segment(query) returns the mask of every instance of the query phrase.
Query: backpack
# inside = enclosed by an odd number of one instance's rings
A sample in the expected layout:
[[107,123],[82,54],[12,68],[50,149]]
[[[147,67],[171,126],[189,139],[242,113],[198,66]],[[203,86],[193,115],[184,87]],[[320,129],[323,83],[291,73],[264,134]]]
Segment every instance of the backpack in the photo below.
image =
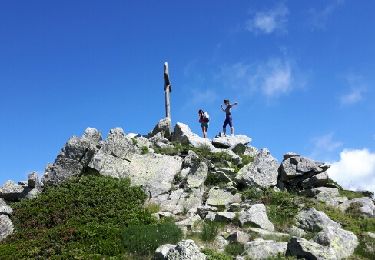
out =
[[208,124],[209,120],[209,114],[206,112],[204,112],[204,118],[205,122],[207,122]]

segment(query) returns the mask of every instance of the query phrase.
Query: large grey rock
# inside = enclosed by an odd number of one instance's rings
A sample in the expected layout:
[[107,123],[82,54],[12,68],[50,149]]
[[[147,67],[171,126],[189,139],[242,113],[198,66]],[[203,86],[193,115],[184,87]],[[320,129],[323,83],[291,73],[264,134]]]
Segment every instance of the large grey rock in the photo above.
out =
[[318,187],[326,184],[329,180],[327,174],[324,174],[329,167],[329,166],[323,163],[314,161],[308,158],[302,157],[297,154],[289,153],[284,155],[284,159],[280,166],[279,171],[279,182],[278,184],[280,188],[295,189],[300,189]]
[[314,241],[322,245],[327,246],[333,249],[338,259],[347,258],[353,254],[355,249],[358,245],[358,240],[356,236],[352,232],[344,230],[344,229],[333,226],[327,226],[320,232],[315,236]]
[[206,205],[213,206],[226,206],[232,203],[237,203],[241,202],[241,196],[238,194],[233,195],[229,192],[224,190],[217,187],[212,187],[214,188],[211,188],[208,194],[208,198],[206,202]]
[[302,211],[298,214],[297,219],[297,225],[306,231],[317,233],[314,238],[314,241],[321,245],[328,247],[334,251],[338,259],[346,258],[353,254],[354,251],[358,244],[358,240],[357,236],[353,233],[349,231],[342,229],[340,224],[332,220],[323,212],[318,211],[314,208],[310,208]]
[[244,248],[245,250],[246,255],[252,259],[266,259],[279,256],[285,256],[287,248],[287,242],[277,242],[270,240],[256,239],[256,240],[246,243]]
[[229,223],[233,221],[235,219],[236,215],[235,213],[231,212],[208,212],[208,213],[205,218],[206,220],[220,222]]
[[256,204],[254,205],[253,205],[248,209],[239,213],[239,220],[242,226],[246,224],[249,224],[256,225],[263,229],[270,231],[274,231],[274,225],[269,221],[264,204]]
[[303,194],[309,197],[313,197],[319,201],[326,203],[328,205],[336,207],[347,201],[347,198],[341,196],[337,188],[321,187],[317,187],[319,188],[315,188],[304,190]]
[[1,241],[13,233],[14,229],[13,224],[8,215],[0,215],[0,241]]
[[[132,185],[140,185],[149,193],[150,197],[155,197],[161,194],[166,193],[171,189],[172,183],[176,174],[181,170],[182,160],[179,156],[172,156],[149,153],[144,155],[134,154],[130,155],[129,148],[126,153],[118,147],[112,145],[108,146],[104,145],[100,151],[96,154],[88,166],[96,170],[102,175],[110,176],[118,178],[123,178],[130,177]],[[126,140],[122,145],[127,146]]]
[[20,185],[17,184],[10,180],[9,179],[0,189],[0,198],[2,198],[7,201],[17,201],[23,198],[25,198],[28,193],[31,189],[26,186]]
[[213,242],[213,245],[215,249],[219,252],[224,252],[225,250],[225,248],[229,243],[223,236],[219,235],[217,236],[216,236]]
[[186,179],[187,187],[191,189],[193,188],[197,188],[202,187],[207,177],[208,171],[208,167],[206,163],[202,162],[198,164],[200,165],[194,166],[189,170],[189,171],[187,175],[187,181]]
[[227,241],[228,240],[232,242],[235,242],[243,244],[246,244],[250,239],[250,235],[242,231],[238,230],[237,230],[233,232],[227,237]]
[[[69,139],[60,153],[57,157],[53,165],[48,165],[45,172],[44,181],[47,184],[58,184],[64,181],[73,176],[76,176],[82,173],[82,172],[88,165],[95,153],[97,152],[100,145],[101,135],[96,129],[92,128],[87,128],[85,132],[81,138],[75,136]],[[109,138],[113,137],[113,133],[111,133]]]
[[170,212],[174,214],[187,213],[196,213],[198,208],[201,207],[204,191],[202,187],[197,189],[193,189],[185,191],[184,189],[179,189],[171,191],[170,194],[163,194],[154,198],[152,201],[160,205],[161,210]]
[[287,250],[286,255],[289,256],[295,256],[298,258],[317,260],[325,260],[327,259],[334,260],[338,259],[333,249],[328,247],[323,246],[317,243],[310,241],[307,240],[303,238],[298,238],[294,237],[292,238],[291,238],[287,245]]
[[171,122],[170,118],[164,118],[160,120],[154,128],[152,132],[150,133],[149,133],[148,137],[152,137],[159,133],[161,133],[161,136],[166,138],[170,138],[171,136]]
[[186,145],[191,145],[194,147],[201,147],[203,146],[209,148],[210,150],[214,150],[214,148],[209,139],[205,138],[203,138],[192,132],[188,125],[178,122],[175,126],[174,131],[172,137],[172,141],[176,141]]
[[199,247],[195,244],[193,240],[184,240],[175,245],[176,246],[169,245],[165,245],[158,248],[154,256],[154,259],[161,260],[163,259],[168,260],[204,260],[206,259],[206,255],[200,252]]
[[3,214],[10,215],[11,215],[13,211],[11,207],[7,205],[5,201],[1,198],[0,199],[0,215],[5,215]]
[[251,186],[255,185],[259,187],[265,188],[277,185],[278,169],[279,165],[277,161],[270,153],[267,149],[261,149],[255,157],[253,162],[243,167],[237,174],[236,181],[245,185],[246,186]]
[[251,142],[251,138],[245,135],[236,135],[232,136],[222,136],[216,137],[212,139],[212,143],[215,147],[220,148],[233,148],[237,145],[239,144],[246,145]]
[[300,212],[297,216],[297,225],[298,227],[310,232],[319,232],[328,226],[340,227],[340,224],[337,223],[330,219],[324,212],[318,211],[314,208],[308,208],[310,209],[305,209]]
[[339,207],[341,210],[345,212],[348,208],[354,204],[357,204],[359,212],[369,217],[374,217],[375,215],[375,207],[374,202],[371,198],[365,197],[361,197],[363,198],[356,198],[343,202]]

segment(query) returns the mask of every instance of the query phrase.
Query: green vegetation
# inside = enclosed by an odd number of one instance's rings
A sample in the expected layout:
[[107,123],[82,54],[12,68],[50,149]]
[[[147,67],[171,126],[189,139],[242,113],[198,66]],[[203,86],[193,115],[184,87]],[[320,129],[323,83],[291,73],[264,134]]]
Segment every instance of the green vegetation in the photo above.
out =
[[146,146],[142,146],[141,150],[141,154],[143,154],[143,155],[148,153],[149,151],[148,147]]
[[250,199],[256,202],[262,203],[266,205],[267,209],[267,214],[270,220],[275,226],[276,230],[281,231],[285,231],[294,224],[294,217],[297,215],[299,207],[304,198],[295,195],[291,193],[285,192],[276,192],[271,189],[267,190],[263,190],[254,188],[250,188],[242,192],[242,199]]
[[[83,176],[79,178],[74,178],[57,187],[49,187],[34,200],[23,200],[12,205],[14,213],[12,218],[16,232],[5,240],[0,243],[0,255],[5,258],[15,259],[36,258],[63,258],[96,259],[106,257],[116,257],[128,259],[140,259],[137,254],[131,254],[124,245],[129,245],[124,235],[136,225],[144,228],[143,232],[151,233],[155,228],[161,230],[160,237],[153,232],[153,239],[165,243],[165,237],[170,235],[174,242],[179,231],[171,224],[157,224],[155,219],[151,215],[150,209],[143,206],[147,195],[138,187],[130,186],[130,181],[126,179],[117,179],[101,176]],[[156,243],[152,243],[152,247],[156,247]]]
[[227,255],[223,253],[220,253],[208,248],[206,248],[202,250],[203,253],[207,255],[207,260],[232,260],[232,257]]
[[213,241],[217,235],[220,227],[220,224],[212,221],[208,221],[203,224],[203,226],[202,231],[200,235],[200,238],[204,241]]
[[236,242],[233,242],[229,244],[225,247],[225,253],[228,253],[226,254],[234,256],[241,255],[244,251],[244,245],[240,243]]
[[123,234],[123,240],[125,249],[130,252],[141,255],[152,255],[155,250],[161,245],[166,244],[174,244],[178,242],[182,239],[182,231],[172,222],[167,222],[154,225],[143,225],[145,224],[130,226],[126,228]]
[[190,150],[191,150],[191,146],[187,145],[184,145],[178,142],[172,142],[172,146],[162,147],[163,148],[158,147],[154,147],[154,152],[159,154],[168,155],[175,156],[173,155],[187,154],[189,149]]
[[339,189],[340,196],[347,197],[349,199],[360,198],[365,196],[362,193],[358,192],[352,191],[341,189]]

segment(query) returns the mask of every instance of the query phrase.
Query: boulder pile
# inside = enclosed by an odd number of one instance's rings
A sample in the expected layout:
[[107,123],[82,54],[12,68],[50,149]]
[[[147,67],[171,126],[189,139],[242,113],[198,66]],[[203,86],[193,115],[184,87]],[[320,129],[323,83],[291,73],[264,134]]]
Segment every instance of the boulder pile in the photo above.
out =
[[[264,259],[287,255],[312,259],[342,259],[351,256],[359,242],[357,236],[329,218],[326,214],[313,208],[305,209],[301,205],[295,218],[295,224],[289,231],[281,230],[275,231],[275,223],[272,217],[266,202],[243,198],[243,190],[250,189],[261,191],[270,190],[277,193],[281,190],[297,192],[301,195],[314,198],[344,211],[356,204],[363,217],[374,217],[375,206],[373,200],[368,197],[349,199],[340,195],[339,191],[328,177],[327,172],[329,166],[294,153],[286,153],[281,164],[273,157],[268,149],[257,149],[249,145],[252,139],[244,135],[228,136],[218,136],[211,140],[199,137],[185,124],[177,122],[172,133],[170,119],[162,119],[148,135],[127,134],[120,128],[111,129],[106,139],[103,140],[100,132],[93,128],[87,128],[82,136],[70,138],[61,150],[53,164],[48,165],[41,182],[35,173],[30,174],[27,181],[16,184],[10,181],[0,188],[0,241],[11,234],[14,228],[11,221],[12,211],[7,202],[33,198],[40,193],[45,185],[57,185],[74,176],[93,173],[118,178],[130,178],[132,184],[141,186],[148,196],[147,204],[157,204],[159,211],[153,215],[157,218],[173,218],[175,222],[186,234],[190,232],[202,232],[202,223],[219,222],[227,227],[217,235],[212,243],[222,252],[226,246],[234,243],[243,245],[243,251],[239,257],[248,257],[252,259]],[[154,259],[206,259],[206,255],[202,253],[193,240],[184,240],[174,245],[163,245],[156,250]]]

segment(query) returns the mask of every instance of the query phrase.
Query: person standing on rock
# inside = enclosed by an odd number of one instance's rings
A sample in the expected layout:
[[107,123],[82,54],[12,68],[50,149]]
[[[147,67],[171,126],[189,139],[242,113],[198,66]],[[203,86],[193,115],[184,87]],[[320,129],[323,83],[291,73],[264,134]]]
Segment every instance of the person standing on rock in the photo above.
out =
[[207,136],[207,132],[209,121],[209,116],[207,112],[204,112],[201,108],[198,112],[199,118],[199,122],[201,125],[203,136],[205,139]]
[[221,107],[222,111],[226,113],[226,115],[223,126],[223,133],[225,137],[226,135],[226,127],[229,123],[229,125],[231,129],[231,135],[234,135],[234,129],[232,120],[231,109],[234,106],[239,104],[236,102],[232,104],[229,103],[231,102],[227,99],[225,99],[224,102],[225,107],[224,109],[222,104]]

